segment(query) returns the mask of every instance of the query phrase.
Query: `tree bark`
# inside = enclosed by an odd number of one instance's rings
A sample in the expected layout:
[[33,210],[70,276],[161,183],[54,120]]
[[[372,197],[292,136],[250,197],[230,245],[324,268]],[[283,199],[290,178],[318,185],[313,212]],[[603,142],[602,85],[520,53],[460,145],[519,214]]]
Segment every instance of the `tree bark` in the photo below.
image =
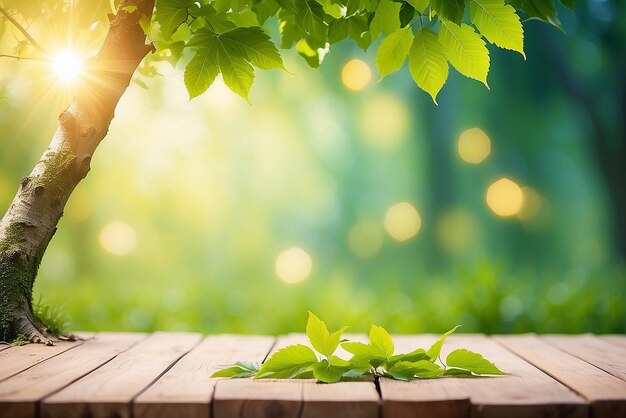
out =
[[55,232],[66,203],[75,187],[89,172],[91,159],[97,147],[108,131],[117,103],[129,84],[132,76],[140,62],[153,49],[152,45],[146,45],[146,37],[139,23],[142,17],[150,19],[155,0],[122,0],[116,15],[109,15],[109,30],[99,53],[87,62],[84,76],[76,96],[66,110],[60,114],[56,130],[49,146],[30,174],[24,178],[13,201],[0,223],[0,339],[8,341],[21,334],[32,342],[51,345],[53,341],[45,326],[35,317],[32,307],[32,291],[38,268],[47,247]]

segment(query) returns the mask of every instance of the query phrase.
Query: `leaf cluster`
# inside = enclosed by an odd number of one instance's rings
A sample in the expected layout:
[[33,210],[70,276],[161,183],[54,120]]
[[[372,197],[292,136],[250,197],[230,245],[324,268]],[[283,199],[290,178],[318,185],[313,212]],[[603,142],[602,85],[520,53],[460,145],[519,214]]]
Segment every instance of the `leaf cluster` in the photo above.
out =
[[[206,91],[220,73],[229,89],[247,99],[257,69],[285,68],[276,44],[284,49],[294,48],[311,67],[318,67],[333,45],[346,39],[366,51],[373,44],[379,45],[375,55],[376,66],[382,78],[402,68],[407,60],[411,76],[419,87],[430,94],[435,102],[439,92],[447,80],[450,66],[466,76],[488,85],[487,78],[490,67],[489,43],[524,55],[524,33],[520,15],[541,20],[560,28],[557,3],[573,9],[573,0],[156,0],[156,7],[151,17],[141,16],[140,24],[157,50],[138,70],[142,76],[153,76],[159,73],[149,61],[164,60],[174,65],[182,59],[185,70],[184,80],[191,99]],[[107,27],[107,12],[112,12],[113,1],[81,2],[69,6],[65,0],[49,0],[38,2],[27,2],[20,0],[0,0],[0,40],[13,36],[16,45],[12,52],[15,58],[40,58],[45,55],[44,47],[18,30],[7,20],[8,16],[38,38],[51,24],[72,27],[86,37],[102,36]],[[265,31],[276,26],[281,40],[275,43]],[[140,13],[135,5],[130,4],[121,8],[117,13]]]
[[[447,79],[450,65],[462,74],[486,84],[490,65],[487,42],[503,48],[519,52],[524,58],[523,29],[519,12],[560,27],[555,0],[200,0],[157,0],[153,23],[145,26],[159,52],[165,59],[177,61],[185,47],[193,50],[193,58],[186,65],[185,82],[191,98],[203,93],[221,72],[227,86],[246,99],[254,79],[254,67],[261,69],[285,68],[276,46],[262,28],[269,21],[278,22],[281,48],[295,48],[311,67],[319,66],[333,44],[349,39],[365,51],[380,38],[381,42],[376,54],[376,65],[382,78],[400,69],[407,60],[412,77],[417,85],[432,96],[434,101]],[[559,0],[567,7],[573,7],[572,0]]]
[[[451,352],[443,363],[440,358],[441,350],[446,338],[456,330],[458,326],[444,334],[428,349],[418,348],[407,353],[396,354],[393,339],[383,327],[372,325],[369,334],[369,343],[341,339],[347,326],[331,333],[324,322],[310,311],[306,331],[311,347],[302,344],[290,345],[275,351],[262,365],[252,362],[238,362],[214,373],[212,377],[246,378],[251,377],[258,379],[267,378],[284,379],[315,378],[318,382],[333,383],[342,380],[360,378],[367,375],[407,381],[417,378],[438,378],[446,376],[466,376],[499,375],[506,374],[481,355],[465,349],[458,349]],[[352,355],[347,360],[335,354],[339,346]]]

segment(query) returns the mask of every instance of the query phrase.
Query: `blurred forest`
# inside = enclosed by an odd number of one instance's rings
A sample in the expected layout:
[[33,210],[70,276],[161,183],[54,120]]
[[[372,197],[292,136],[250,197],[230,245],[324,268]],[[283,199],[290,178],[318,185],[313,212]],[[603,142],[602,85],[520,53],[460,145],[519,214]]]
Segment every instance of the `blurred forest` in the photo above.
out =
[[[335,327],[349,323],[353,332],[362,332],[374,321],[394,332],[440,332],[462,323],[464,332],[626,332],[626,24],[625,1],[580,0],[575,13],[561,11],[564,33],[534,21],[525,22],[526,59],[491,48],[490,90],[453,72],[436,105],[412,83],[408,68],[377,83],[373,59],[350,42],[329,54],[318,72],[293,53],[286,53],[286,66],[294,75],[278,71],[259,73],[251,94],[252,107],[218,82],[204,95],[189,102],[180,71],[162,62],[155,77],[138,76],[121,101],[109,133],[94,159],[90,176],[76,189],[42,264],[35,292],[47,302],[59,306],[76,330],[193,330],[207,332],[279,333],[303,330],[308,308]],[[27,61],[0,60],[0,208],[7,209],[22,177],[27,175],[49,142],[57,117],[73,93],[52,84],[42,68]]]

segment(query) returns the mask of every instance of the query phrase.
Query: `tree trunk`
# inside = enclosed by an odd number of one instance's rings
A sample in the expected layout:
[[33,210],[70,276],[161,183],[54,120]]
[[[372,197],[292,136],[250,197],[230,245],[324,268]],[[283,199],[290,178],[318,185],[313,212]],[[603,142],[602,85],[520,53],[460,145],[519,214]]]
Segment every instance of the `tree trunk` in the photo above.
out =
[[[32,303],[32,291],[38,268],[48,244],[55,233],[66,203],[75,187],[89,172],[91,159],[95,150],[108,131],[117,103],[127,87],[136,68],[153,47],[146,44],[146,37],[139,23],[141,16],[151,17],[155,0],[122,0],[116,15],[109,15],[109,29],[103,45],[97,55],[87,62],[84,78],[72,103],[60,114],[56,131],[49,146],[30,174],[24,178],[13,201],[0,223],[0,339],[7,341],[21,334],[32,342],[52,345],[52,340],[45,327],[33,314]],[[136,10],[126,6],[136,6]]]

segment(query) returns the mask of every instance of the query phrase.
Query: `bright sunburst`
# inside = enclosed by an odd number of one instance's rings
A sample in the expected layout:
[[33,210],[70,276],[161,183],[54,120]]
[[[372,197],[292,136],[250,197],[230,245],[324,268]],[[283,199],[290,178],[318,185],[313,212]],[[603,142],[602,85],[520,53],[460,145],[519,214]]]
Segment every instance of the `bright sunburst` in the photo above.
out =
[[51,61],[53,72],[63,84],[70,85],[77,81],[81,74],[82,66],[83,63],[81,57],[74,51],[69,49],[60,51],[52,57]]

